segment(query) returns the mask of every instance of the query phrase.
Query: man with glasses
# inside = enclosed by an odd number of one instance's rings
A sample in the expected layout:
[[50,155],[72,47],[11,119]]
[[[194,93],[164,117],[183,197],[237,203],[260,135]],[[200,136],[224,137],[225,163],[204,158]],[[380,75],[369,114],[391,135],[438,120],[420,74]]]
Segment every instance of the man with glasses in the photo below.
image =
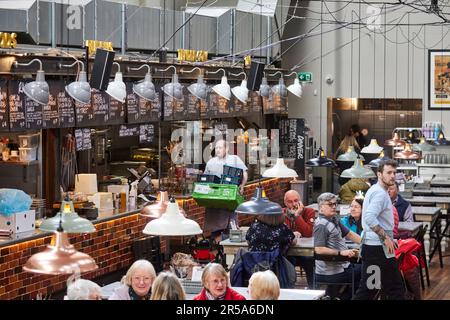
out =
[[[356,249],[349,249],[346,244],[345,238],[355,243],[359,244],[361,240],[360,236],[345,227],[337,216],[337,196],[331,193],[323,193],[317,198],[319,209],[319,215],[314,224],[314,245],[316,255],[334,256],[351,258],[356,256],[358,252]],[[352,273],[354,276],[354,283],[359,283],[361,269],[359,265],[350,263],[341,258],[337,258],[336,261],[315,259],[315,277],[317,282],[334,283],[352,283]],[[341,297],[350,298],[351,293],[347,293]]]
[[387,191],[389,187],[394,185],[397,166],[396,160],[387,160],[380,163],[377,174],[378,178],[378,182],[371,187],[366,194],[363,205],[362,224],[363,228],[361,253],[362,259],[362,280],[356,294],[355,299],[360,300],[372,299],[381,288],[386,299],[404,299],[405,292],[403,283],[395,255],[395,250],[397,246],[393,239],[394,220],[392,203]]

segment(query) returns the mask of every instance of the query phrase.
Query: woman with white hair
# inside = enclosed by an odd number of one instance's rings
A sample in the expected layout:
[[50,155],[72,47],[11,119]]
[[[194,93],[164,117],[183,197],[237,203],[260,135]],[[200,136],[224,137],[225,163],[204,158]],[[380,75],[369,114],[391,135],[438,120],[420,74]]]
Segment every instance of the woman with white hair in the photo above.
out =
[[193,300],[245,300],[245,297],[229,287],[229,278],[227,273],[222,265],[217,263],[209,263],[205,268],[202,274],[202,284],[204,288],[202,290],[198,295],[193,298]]
[[67,294],[66,296],[67,300],[101,300],[102,298],[101,291],[101,287],[93,281],[82,279],[78,279],[69,283],[67,287]]
[[262,271],[253,273],[249,280],[249,284],[248,288],[249,294],[252,300],[278,300],[280,295],[280,284],[278,278],[271,270]]
[[145,260],[136,260],[131,266],[128,270],[125,276],[121,280],[122,284],[120,287],[116,288],[108,300],[149,300],[151,295],[151,287],[153,282],[156,277],[156,273],[154,267],[149,261]]

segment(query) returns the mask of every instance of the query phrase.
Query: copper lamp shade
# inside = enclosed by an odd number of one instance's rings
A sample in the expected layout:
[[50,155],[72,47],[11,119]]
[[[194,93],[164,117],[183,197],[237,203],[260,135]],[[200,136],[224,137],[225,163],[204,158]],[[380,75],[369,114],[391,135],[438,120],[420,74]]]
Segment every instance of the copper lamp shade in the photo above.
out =
[[[163,214],[167,211],[167,207],[170,199],[167,191],[161,191],[158,195],[158,199],[156,203],[146,206],[141,210],[140,214],[147,217],[154,218],[160,218],[162,214]],[[180,213],[184,215],[185,217],[185,211],[180,206],[179,209]]]
[[398,146],[405,145],[405,141],[402,140],[397,132],[395,132],[392,139],[386,140],[385,143],[386,146],[394,146],[392,147]]
[[23,267],[23,271],[40,274],[54,275],[71,274],[77,272],[81,273],[96,270],[98,267],[93,258],[86,254],[77,251],[69,242],[67,233],[61,232],[55,232],[54,243],[48,245],[44,251],[31,256]]
[[412,151],[411,146],[410,144],[406,144],[404,150],[400,152],[395,153],[394,158],[396,159],[413,160],[417,160],[421,158],[420,154],[416,152]]

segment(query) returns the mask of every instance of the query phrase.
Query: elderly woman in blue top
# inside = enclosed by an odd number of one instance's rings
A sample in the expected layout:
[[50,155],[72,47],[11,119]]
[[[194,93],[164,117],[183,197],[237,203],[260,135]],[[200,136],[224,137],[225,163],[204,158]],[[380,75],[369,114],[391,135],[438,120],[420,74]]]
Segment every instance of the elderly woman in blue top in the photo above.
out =
[[341,219],[342,224],[350,230],[355,233],[359,235],[361,235],[362,229],[362,221],[361,221],[363,201],[364,199],[365,198],[356,196],[351,203],[350,208],[350,214],[342,218]]
[[[333,261],[330,259],[316,259],[315,264],[315,277],[317,282],[336,283],[352,283],[352,273],[354,276],[354,283],[357,285],[361,276],[361,266],[358,264],[351,264],[348,259],[356,256],[358,250],[350,249],[346,246],[345,238],[355,243],[360,243],[360,236],[346,228],[341,222],[337,215],[336,209],[337,205],[337,196],[331,193],[323,193],[317,199],[319,207],[319,216],[315,221],[313,234],[314,238],[314,247],[316,255],[335,256],[340,256],[345,258],[337,258]],[[352,292],[347,292],[339,297],[343,299],[351,296]]]
[[373,298],[378,289],[382,289],[384,294],[387,299],[404,299],[405,292],[395,255],[395,250],[397,246],[393,239],[394,219],[393,214],[392,203],[387,191],[389,187],[395,183],[395,176],[398,163],[393,160],[387,160],[380,163],[377,174],[378,178],[378,182],[371,187],[367,192],[364,200],[363,207],[362,223],[363,227],[361,255],[363,264],[362,269],[362,278],[356,294],[355,299],[361,300],[365,300]]

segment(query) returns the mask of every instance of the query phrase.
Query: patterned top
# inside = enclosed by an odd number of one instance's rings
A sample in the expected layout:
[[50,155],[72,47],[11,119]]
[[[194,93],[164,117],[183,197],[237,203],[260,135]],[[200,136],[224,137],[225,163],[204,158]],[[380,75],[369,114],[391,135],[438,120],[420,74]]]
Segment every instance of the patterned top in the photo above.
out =
[[257,220],[252,223],[246,234],[246,239],[249,244],[249,251],[263,251],[267,252],[272,251],[279,248],[282,253],[285,253],[289,247],[290,244],[295,237],[294,233],[284,223],[280,225],[275,226],[271,226]]

